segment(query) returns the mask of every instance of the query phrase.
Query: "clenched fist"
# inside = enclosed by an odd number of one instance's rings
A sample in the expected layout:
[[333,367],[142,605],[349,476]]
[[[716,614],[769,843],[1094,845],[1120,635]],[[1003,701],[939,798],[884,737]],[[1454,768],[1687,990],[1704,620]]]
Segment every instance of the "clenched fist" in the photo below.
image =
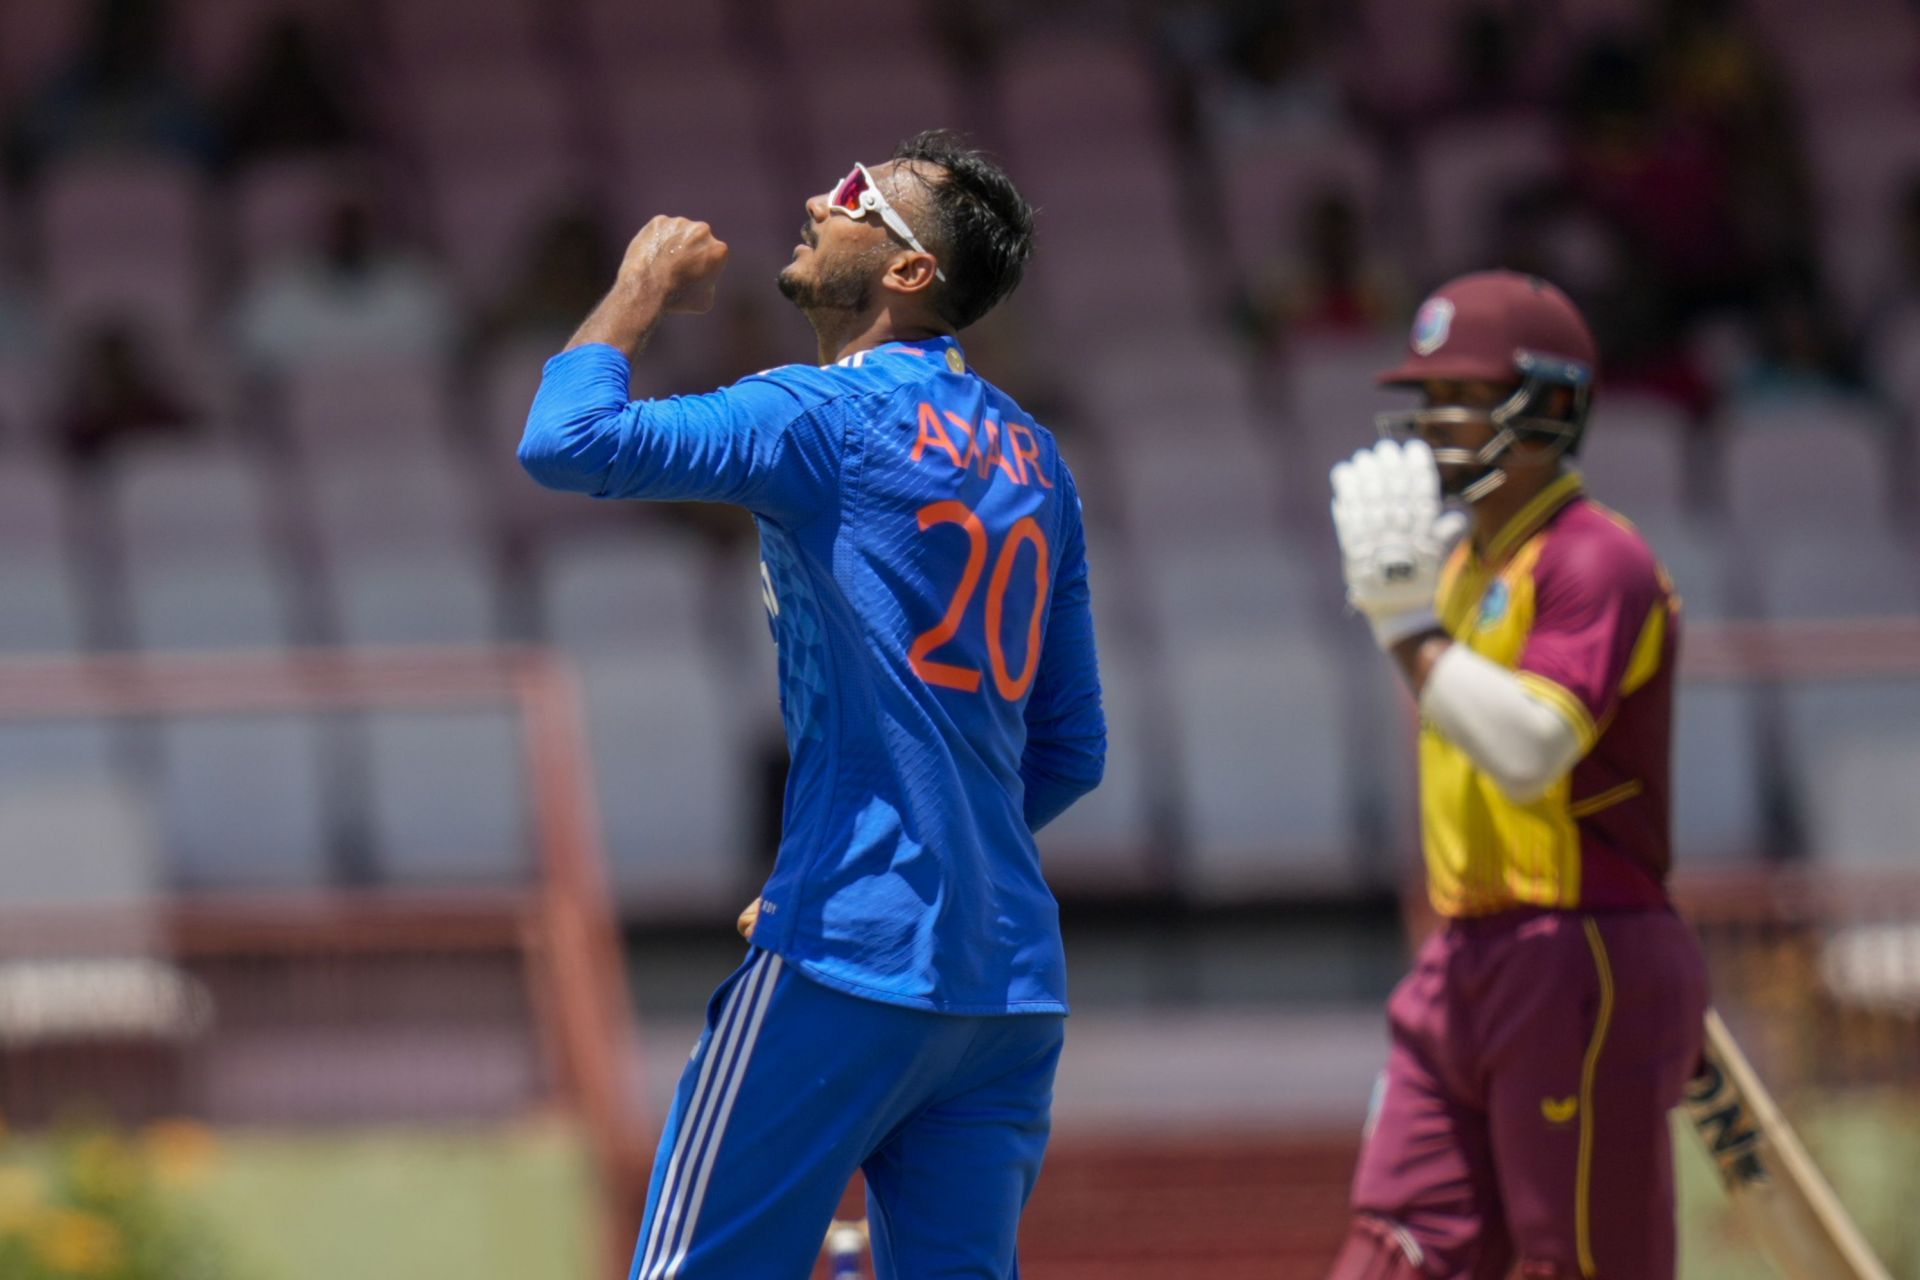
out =
[[708,223],[663,215],[652,218],[630,242],[620,268],[621,281],[650,288],[661,300],[661,310],[671,313],[701,314],[714,306],[717,281],[728,257],[728,246],[714,236]]

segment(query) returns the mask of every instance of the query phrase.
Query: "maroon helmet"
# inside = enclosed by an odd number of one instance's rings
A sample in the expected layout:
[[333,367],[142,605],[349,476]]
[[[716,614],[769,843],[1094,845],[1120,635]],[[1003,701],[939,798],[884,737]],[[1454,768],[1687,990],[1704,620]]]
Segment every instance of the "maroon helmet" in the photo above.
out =
[[[1505,481],[1498,462],[1521,441],[1567,455],[1577,453],[1590,408],[1596,361],[1596,344],[1581,314],[1565,293],[1538,277],[1500,270],[1468,274],[1443,285],[1420,306],[1412,326],[1407,355],[1399,365],[1377,376],[1381,385],[1406,386],[1433,380],[1516,383],[1514,394],[1491,411],[1446,407],[1378,415],[1381,433],[1397,437],[1412,434],[1422,422],[1475,420],[1488,422],[1499,430],[1481,450],[1435,449],[1439,463],[1481,468],[1481,474],[1459,494],[1472,502]],[[1563,417],[1544,417],[1547,393],[1559,386],[1571,391],[1571,410]]]

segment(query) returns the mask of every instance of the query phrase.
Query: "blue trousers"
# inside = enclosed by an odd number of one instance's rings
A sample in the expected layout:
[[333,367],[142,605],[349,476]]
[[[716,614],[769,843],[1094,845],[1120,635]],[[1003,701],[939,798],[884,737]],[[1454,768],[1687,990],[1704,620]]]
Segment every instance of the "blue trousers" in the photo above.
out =
[[711,999],[704,1031],[682,1078],[659,1146],[630,1280],[806,1280],[842,1194],[856,1169],[865,1171],[874,1258],[879,1280],[1017,1280],[1017,1223],[1037,1179],[1049,1134],[1052,1084],[1064,1035],[1064,1018],[1051,1015],[958,1018],[851,997],[809,980],[771,953],[756,949]]

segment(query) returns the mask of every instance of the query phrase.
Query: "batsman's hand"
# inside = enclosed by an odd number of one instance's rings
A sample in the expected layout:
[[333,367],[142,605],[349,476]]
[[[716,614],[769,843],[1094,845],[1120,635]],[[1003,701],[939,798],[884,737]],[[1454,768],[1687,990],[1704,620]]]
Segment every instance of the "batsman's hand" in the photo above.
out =
[[670,313],[701,314],[713,309],[718,281],[728,256],[728,246],[714,236],[708,223],[663,215],[652,218],[629,243],[619,273],[623,283],[653,292],[661,299],[661,310]]
[[736,922],[736,929],[742,938],[751,941],[760,913],[761,901],[757,896],[739,915]]
[[1341,551],[1349,604],[1368,619],[1378,644],[1385,650],[1407,638],[1439,627],[1434,605],[1440,570],[1455,541],[1466,531],[1466,516],[1443,508],[1438,468],[1427,443],[1384,440],[1332,468],[1332,514]]

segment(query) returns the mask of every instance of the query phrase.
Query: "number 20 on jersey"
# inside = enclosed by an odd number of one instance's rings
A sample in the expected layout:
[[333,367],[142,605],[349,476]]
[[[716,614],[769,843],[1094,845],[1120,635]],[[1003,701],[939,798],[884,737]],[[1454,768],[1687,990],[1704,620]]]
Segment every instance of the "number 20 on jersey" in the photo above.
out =
[[[1049,586],[1049,546],[1044,531],[1030,515],[1015,522],[993,558],[988,533],[976,512],[961,501],[947,500],[924,505],[917,513],[918,527],[924,532],[940,524],[960,525],[969,540],[968,557],[956,591],[939,623],[916,637],[908,652],[912,671],[928,684],[970,693],[979,691],[984,675],[977,669],[935,659],[932,654],[956,638],[990,558],[995,559],[987,590],[985,617],[986,646],[995,690],[1007,701],[1017,701],[1027,695],[1035,678],[1041,653],[1042,610]],[[1034,549],[1035,606],[1027,625],[1024,661],[1017,674],[1010,669],[1002,638],[1008,592],[1022,547],[1030,542]]]

